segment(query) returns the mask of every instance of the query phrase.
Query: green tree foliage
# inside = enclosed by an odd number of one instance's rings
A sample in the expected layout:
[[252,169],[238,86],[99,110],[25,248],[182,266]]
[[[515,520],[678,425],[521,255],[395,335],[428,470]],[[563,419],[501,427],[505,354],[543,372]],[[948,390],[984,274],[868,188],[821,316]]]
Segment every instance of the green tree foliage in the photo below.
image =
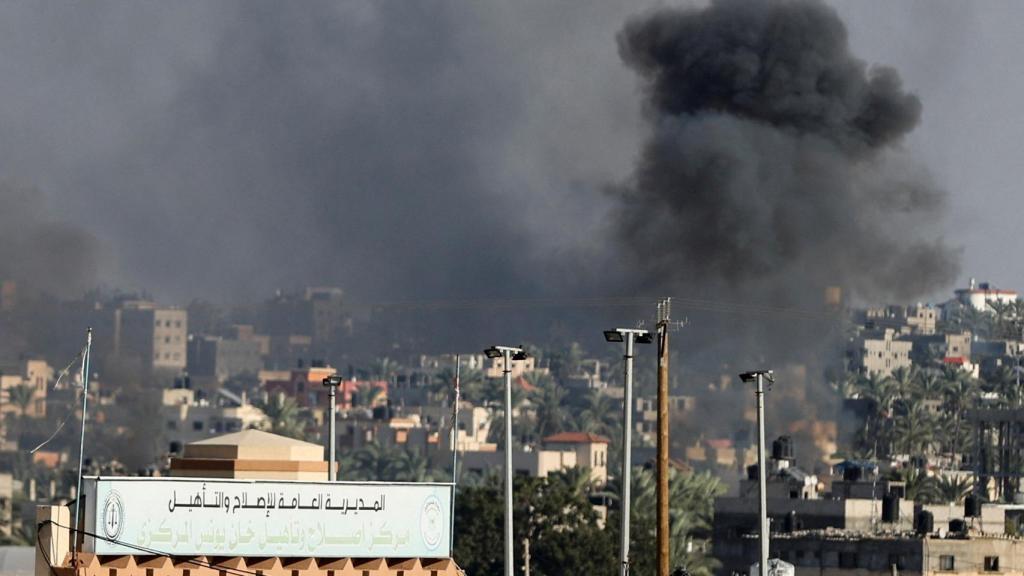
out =
[[[709,473],[691,474],[672,470],[670,478],[670,565],[684,567],[694,576],[710,576],[718,567],[718,563],[709,554],[709,538],[713,516],[714,498],[724,493],[726,489],[717,478]],[[653,576],[656,572],[656,483],[654,471],[639,469],[634,470],[632,486],[633,491],[631,541],[632,574],[639,576]]]
[[[560,576],[567,573],[612,576],[617,573],[615,531],[602,527],[584,489],[586,482],[579,482],[578,474],[562,473],[543,478],[516,477],[514,489],[515,545],[515,563],[518,571],[523,569],[524,540],[529,539],[531,563],[530,572],[539,576]],[[498,478],[492,476],[480,487],[461,489],[456,501],[456,515],[455,560],[470,574],[501,574],[503,564],[503,529],[504,515],[502,486]]]
[[432,467],[428,459],[422,453],[398,446],[389,446],[373,443],[341,456],[341,477],[345,480],[372,481],[391,481],[424,482],[448,480],[449,476],[443,471]]
[[358,407],[371,408],[377,405],[381,402],[384,393],[384,389],[378,386],[368,383],[363,383],[358,385],[351,395],[351,403],[353,407]]
[[266,414],[270,426],[269,432],[293,438],[303,439],[308,425],[308,421],[301,412],[299,406],[293,398],[280,394],[271,397],[267,402],[258,403],[258,407]]
[[34,391],[33,386],[22,384],[11,387],[8,390],[10,402],[18,408],[19,417],[25,417],[29,408],[33,402],[34,396]]

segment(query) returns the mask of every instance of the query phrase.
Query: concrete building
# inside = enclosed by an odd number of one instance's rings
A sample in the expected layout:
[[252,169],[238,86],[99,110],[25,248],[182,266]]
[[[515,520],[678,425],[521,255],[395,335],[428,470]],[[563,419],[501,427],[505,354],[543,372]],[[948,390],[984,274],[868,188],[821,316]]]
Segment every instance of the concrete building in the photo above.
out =
[[114,313],[114,331],[113,345],[115,354],[138,357],[147,368],[180,371],[187,367],[187,342],[188,326],[187,311],[182,309],[161,307],[150,301],[125,301]]
[[[639,396],[634,399],[635,408],[633,421],[635,433],[638,437],[637,441],[642,445],[654,445],[657,432],[657,398],[653,396]],[[696,398],[692,396],[680,395],[669,395],[668,402],[670,413],[680,415],[690,413],[696,406]]]
[[607,374],[608,364],[598,359],[587,359],[581,361],[577,371],[566,378],[565,382],[565,386],[570,389],[581,390],[603,390],[608,388]]
[[14,480],[12,474],[8,473],[0,473],[0,536],[11,537],[14,526],[13,502],[14,490]]
[[[534,357],[530,356],[523,360],[517,360],[512,362],[511,371],[512,378],[519,378],[527,373],[534,372],[547,373],[549,369],[543,368],[538,368]],[[504,357],[500,356],[496,358],[487,358],[485,373],[486,378],[502,378],[504,375]]]
[[1019,298],[1018,291],[998,289],[986,282],[978,283],[971,277],[968,288],[964,289],[958,289],[954,291],[954,300],[965,306],[969,306],[978,311],[987,312],[993,311],[989,303],[1010,304]]
[[865,309],[855,318],[859,323],[869,329],[880,329],[891,328],[901,334],[913,334],[930,335],[935,333],[939,314],[939,310],[930,305],[917,304],[912,306],[892,305]]
[[[771,556],[795,565],[795,576],[889,576],[896,574],[909,576],[956,575],[977,576],[1001,574],[1019,574],[1024,568],[1024,540],[997,536],[944,534],[917,536],[910,532],[869,534],[832,530],[812,530],[772,535]],[[723,563],[720,574],[747,573],[747,567],[758,559],[758,538],[748,536],[729,541],[715,541],[713,554]]]
[[258,430],[246,430],[193,442],[185,445],[182,457],[171,459],[171,476],[246,479],[300,480],[322,481],[327,479],[328,465],[325,459],[323,446],[302,441]]
[[897,339],[897,332],[889,327],[880,331],[866,332],[853,341],[848,353],[851,368],[867,375],[890,376],[894,370],[901,368],[910,368],[912,364],[910,353],[913,345],[910,341]]
[[[566,432],[544,438],[542,450],[517,451],[513,453],[513,469],[516,474],[534,477],[545,477],[552,472],[572,468],[588,468],[591,472],[591,479],[594,485],[603,486],[608,482],[607,453],[609,440],[602,436],[579,432]],[[504,451],[494,449],[460,452],[461,467],[465,470],[480,474],[486,474],[492,471],[499,472],[504,465]],[[441,460],[450,457],[450,452],[442,452],[437,456]],[[444,460],[437,463],[443,465]]]
[[913,362],[924,365],[928,359],[936,359],[948,363],[970,363],[972,356],[972,346],[973,336],[971,332],[965,332],[915,336],[908,337],[912,344],[911,355]]
[[607,460],[609,439],[603,436],[584,432],[563,432],[543,438],[543,444],[544,450],[553,451],[572,451],[576,453],[577,466],[589,468],[591,472],[591,482],[598,486],[604,486],[607,482],[608,475]]
[[198,335],[189,335],[188,340],[188,353],[187,370],[191,376],[207,377],[223,382],[234,376],[242,374],[255,374],[264,368],[261,350],[261,342],[254,340],[235,340],[212,336]]
[[349,321],[344,309],[343,290],[335,287],[307,287],[303,292],[288,294],[280,292],[265,304],[263,313],[262,326],[263,331],[271,336],[292,335],[307,336],[320,343],[332,339],[349,326]]
[[[260,371],[261,385],[268,396],[281,394],[294,399],[301,408],[323,408],[328,406],[329,392],[322,382],[327,377],[336,374],[337,370],[333,367],[321,365],[287,371]],[[367,381],[350,379],[342,381],[336,393],[336,401],[339,408],[343,409],[352,408],[354,403],[361,403],[366,407],[386,405],[388,401],[388,382],[379,380]],[[374,388],[380,391],[372,401],[372,406],[366,406],[367,399],[358,397],[368,388]]]
[[8,414],[17,415],[22,415],[23,406],[20,402],[26,402],[23,415],[30,418],[43,418],[46,414],[46,404],[48,388],[54,377],[55,370],[45,361],[38,359],[23,360],[19,365],[0,371],[0,420]]
[[163,390],[161,412],[164,423],[163,430],[166,449],[171,454],[181,454],[182,448],[191,443],[207,439],[214,436],[262,427],[268,422],[266,416],[259,408],[248,403],[244,397],[237,396],[226,390],[218,390],[212,399],[199,400],[195,390],[182,388]]

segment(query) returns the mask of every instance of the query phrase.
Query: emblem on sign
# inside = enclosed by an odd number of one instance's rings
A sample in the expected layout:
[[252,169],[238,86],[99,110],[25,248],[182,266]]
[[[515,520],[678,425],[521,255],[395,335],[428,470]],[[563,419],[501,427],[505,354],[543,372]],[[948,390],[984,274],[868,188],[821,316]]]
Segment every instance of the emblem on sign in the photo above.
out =
[[440,544],[444,529],[443,522],[443,513],[440,502],[435,496],[431,495],[425,500],[421,513],[420,521],[421,535],[425,544],[429,550],[435,550]]
[[116,491],[111,491],[108,495],[105,501],[102,513],[102,523],[104,535],[111,540],[117,540],[123,531],[123,527],[125,514],[124,505],[120,496]]

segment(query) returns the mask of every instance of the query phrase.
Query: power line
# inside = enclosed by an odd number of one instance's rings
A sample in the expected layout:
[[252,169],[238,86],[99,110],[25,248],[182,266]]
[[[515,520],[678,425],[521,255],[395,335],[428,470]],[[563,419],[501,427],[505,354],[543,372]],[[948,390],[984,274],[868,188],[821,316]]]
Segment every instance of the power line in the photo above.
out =
[[[443,310],[577,308],[645,308],[657,302],[659,298],[638,296],[634,297],[563,297],[541,298],[479,298],[406,300],[357,302],[353,304],[376,310]],[[825,311],[765,304],[746,303],[683,297],[672,297],[674,303],[681,309],[722,313],[754,315],[781,315],[808,320],[831,319],[836,316]]]

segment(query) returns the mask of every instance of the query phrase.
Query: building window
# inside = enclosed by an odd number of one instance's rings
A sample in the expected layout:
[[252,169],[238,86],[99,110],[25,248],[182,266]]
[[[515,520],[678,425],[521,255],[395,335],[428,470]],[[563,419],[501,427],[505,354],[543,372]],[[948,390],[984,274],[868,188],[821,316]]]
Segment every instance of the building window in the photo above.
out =
[[940,555],[939,560],[939,570],[944,571],[955,571],[955,557],[952,555]]
[[199,431],[203,430],[203,422],[199,420],[197,420],[193,422],[193,430],[195,431]]
[[999,572],[999,556],[986,556],[984,559],[984,571],[989,572]]

